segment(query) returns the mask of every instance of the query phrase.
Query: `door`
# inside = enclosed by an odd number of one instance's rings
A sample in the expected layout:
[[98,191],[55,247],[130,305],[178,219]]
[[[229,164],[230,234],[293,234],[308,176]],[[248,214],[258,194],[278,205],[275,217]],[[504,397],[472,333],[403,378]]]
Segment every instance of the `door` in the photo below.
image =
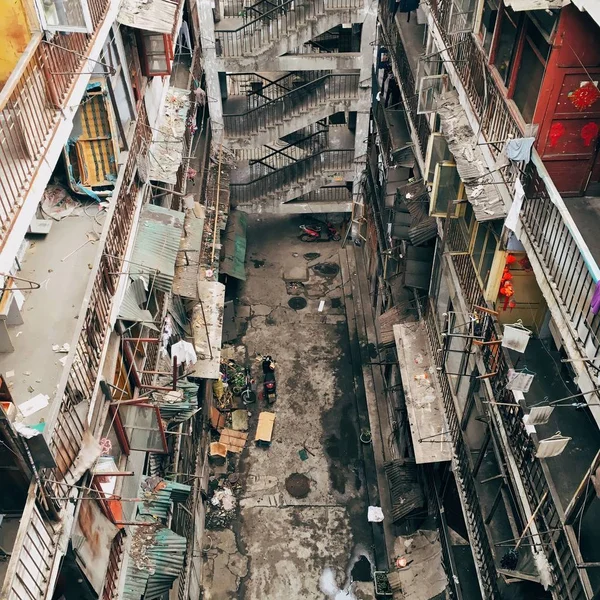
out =
[[559,191],[566,196],[574,196],[583,195],[591,182],[597,182],[600,177],[600,168],[598,164],[598,146],[600,123],[600,93],[596,87],[600,78],[600,69],[588,69],[592,82],[583,69],[579,68],[558,69],[558,77],[563,79],[558,81],[550,100],[550,109],[540,131],[540,140],[539,151],[545,165]]

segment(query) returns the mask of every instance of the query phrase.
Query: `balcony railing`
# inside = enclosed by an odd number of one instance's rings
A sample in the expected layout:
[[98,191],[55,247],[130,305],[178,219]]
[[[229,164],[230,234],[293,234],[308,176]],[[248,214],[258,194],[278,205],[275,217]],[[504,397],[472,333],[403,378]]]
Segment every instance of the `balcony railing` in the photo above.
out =
[[89,4],[94,30],[92,34],[74,33],[56,33],[50,42],[40,41],[22,69],[18,69],[8,81],[0,93],[0,247],[4,242],[28,192],[38,169],[52,140],[61,118],[61,110],[67,106],[73,86],[87,61],[87,56],[110,5],[110,0],[90,0]]
[[285,0],[269,10],[265,10],[261,16],[247,22],[240,28],[233,30],[219,30],[215,32],[218,51],[219,56],[232,57],[246,56],[268,48],[270,44],[297,30],[325,14],[325,10],[335,10],[344,11],[356,9],[363,5],[361,0],[311,0],[301,3],[296,0]]
[[332,100],[349,100],[357,98],[358,94],[359,74],[355,73],[343,74],[329,74],[321,76],[275,98],[267,100],[262,104],[243,113],[235,114],[227,114],[223,116],[226,135],[230,137],[241,137],[255,134],[270,127],[283,123],[284,118],[288,118],[326,103]]
[[435,308],[432,304],[427,307],[425,323],[431,349],[440,370],[438,380],[440,385],[449,435],[451,435],[456,461],[456,469],[455,473],[456,483],[464,506],[467,512],[467,525],[474,558],[478,566],[479,580],[485,592],[483,598],[500,600],[501,596],[497,584],[497,575],[495,563],[479,501],[471,468],[471,462],[468,449],[463,439],[463,433],[456,409],[450,383],[447,376],[444,372],[444,353],[437,350],[443,346],[441,337],[435,317]]
[[[539,531],[550,532],[551,542],[543,545],[547,557],[553,569],[554,577],[554,589],[557,593],[556,597],[584,600],[586,597],[580,575],[557,509],[550,491],[546,475],[539,459],[535,458],[536,450],[535,444],[523,421],[524,411],[515,399],[514,394],[507,387],[509,381],[508,372],[512,365],[506,352],[497,345],[490,344],[482,346],[482,356],[487,372],[495,375],[490,379],[495,401],[505,429],[511,442],[511,448],[530,506],[536,507],[541,504],[535,523]],[[462,293],[469,306],[486,306],[479,281],[470,255],[463,250],[461,233],[455,233],[459,225],[458,220],[452,220],[452,225],[448,230],[448,238],[444,247],[452,254],[452,260],[460,282]],[[487,316],[481,322],[483,341],[489,342],[501,339],[497,323]],[[540,210],[547,208],[542,205]],[[537,203],[531,203],[538,208]]]
[[418,98],[415,79],[397,26],[393,19],[387,2],[381,2],[380,6],[382,30],[385,45],[396,68],[399,78],[398,82],[403,90],[406,100],[405,104],[416,132],[422,157],[426,155],[428,141],[431,131],[426,115],[417,113]]
[[348,150],[323,150],[311,156],[299,160],[248,183],[230,185],[231,200],[243,204],[266,197],[272,194],[283,193],[289,187],[310,181],[329,172],[342,175],[352,168],[354,157],[354,149]]

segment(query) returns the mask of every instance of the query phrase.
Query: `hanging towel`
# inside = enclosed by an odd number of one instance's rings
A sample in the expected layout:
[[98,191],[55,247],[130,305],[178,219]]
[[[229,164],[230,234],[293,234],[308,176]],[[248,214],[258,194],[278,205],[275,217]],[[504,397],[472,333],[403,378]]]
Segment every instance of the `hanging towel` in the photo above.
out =
[[596,285],[596,287],[591,300],[591,308],[593,315],[597,314],[600,310],[600,280]]
[[523,161],[527,164],[531,159],[531,150],[536,138],[532,137],[528,137],[526,138],[518,138],[510,140],[505,144],[504,152],[509,159],[519,162]]

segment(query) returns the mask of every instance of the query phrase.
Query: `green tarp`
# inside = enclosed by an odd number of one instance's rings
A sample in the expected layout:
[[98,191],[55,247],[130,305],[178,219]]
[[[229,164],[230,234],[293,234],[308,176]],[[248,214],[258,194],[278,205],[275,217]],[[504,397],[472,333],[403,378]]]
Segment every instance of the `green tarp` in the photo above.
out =
[[233,210],[229,215],[225,231],[222,249],[220,268],[220,272],[240,280],[245,281],[246,277],[245,272],[246,239],[247,223],[247,213]]

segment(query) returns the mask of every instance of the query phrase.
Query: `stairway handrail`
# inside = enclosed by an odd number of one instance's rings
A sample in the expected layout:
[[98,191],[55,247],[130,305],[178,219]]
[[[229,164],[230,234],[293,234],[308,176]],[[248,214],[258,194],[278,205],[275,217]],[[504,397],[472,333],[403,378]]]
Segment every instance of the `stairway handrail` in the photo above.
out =
[[227,113],[222,116],[225,117],[244,117],[256,111],[264,109],[266,107],[279,102],[292,94],[296,93],[305,88],[325,79],[337,77],[342,78],[359,77],[361,72],[357,71],[352,73],[330,73],[291,90],[283,95],[273,99],[270,99],[265,103],[241,113]]
[[[297,160],[292,157],[286,155],[285,151],[292,147],[298,147],[299,144],[308,140],[312,139],[313,137],[325,134],[328,135],[328,130],[320,130],[302,138],[296,142],[292,142],[288,144],[282,148],[273,150],[268,154],[264,156],[259,159],[252,159],[248,162],[251,166],[255,164],[264,164],[263,160],[264,161],[270,158],[275,155],[282,154],[287,158],[291,160]],[[270,165],[264,165],[270,168],[276,169],[274,167],[270,167]]]
[[306,162],[324,154],[347,153],[350,158],[350,163],[353,163],[355,149],[324,149],[313,154],[296,161],[277,170],[266,174],[258,178],[248,182],[242,183],[230,183],[230,188],[241,188],[256,184],[259,182],[278,174],[286,169],[290,169],[291,167],[295,167],[300,163]]

